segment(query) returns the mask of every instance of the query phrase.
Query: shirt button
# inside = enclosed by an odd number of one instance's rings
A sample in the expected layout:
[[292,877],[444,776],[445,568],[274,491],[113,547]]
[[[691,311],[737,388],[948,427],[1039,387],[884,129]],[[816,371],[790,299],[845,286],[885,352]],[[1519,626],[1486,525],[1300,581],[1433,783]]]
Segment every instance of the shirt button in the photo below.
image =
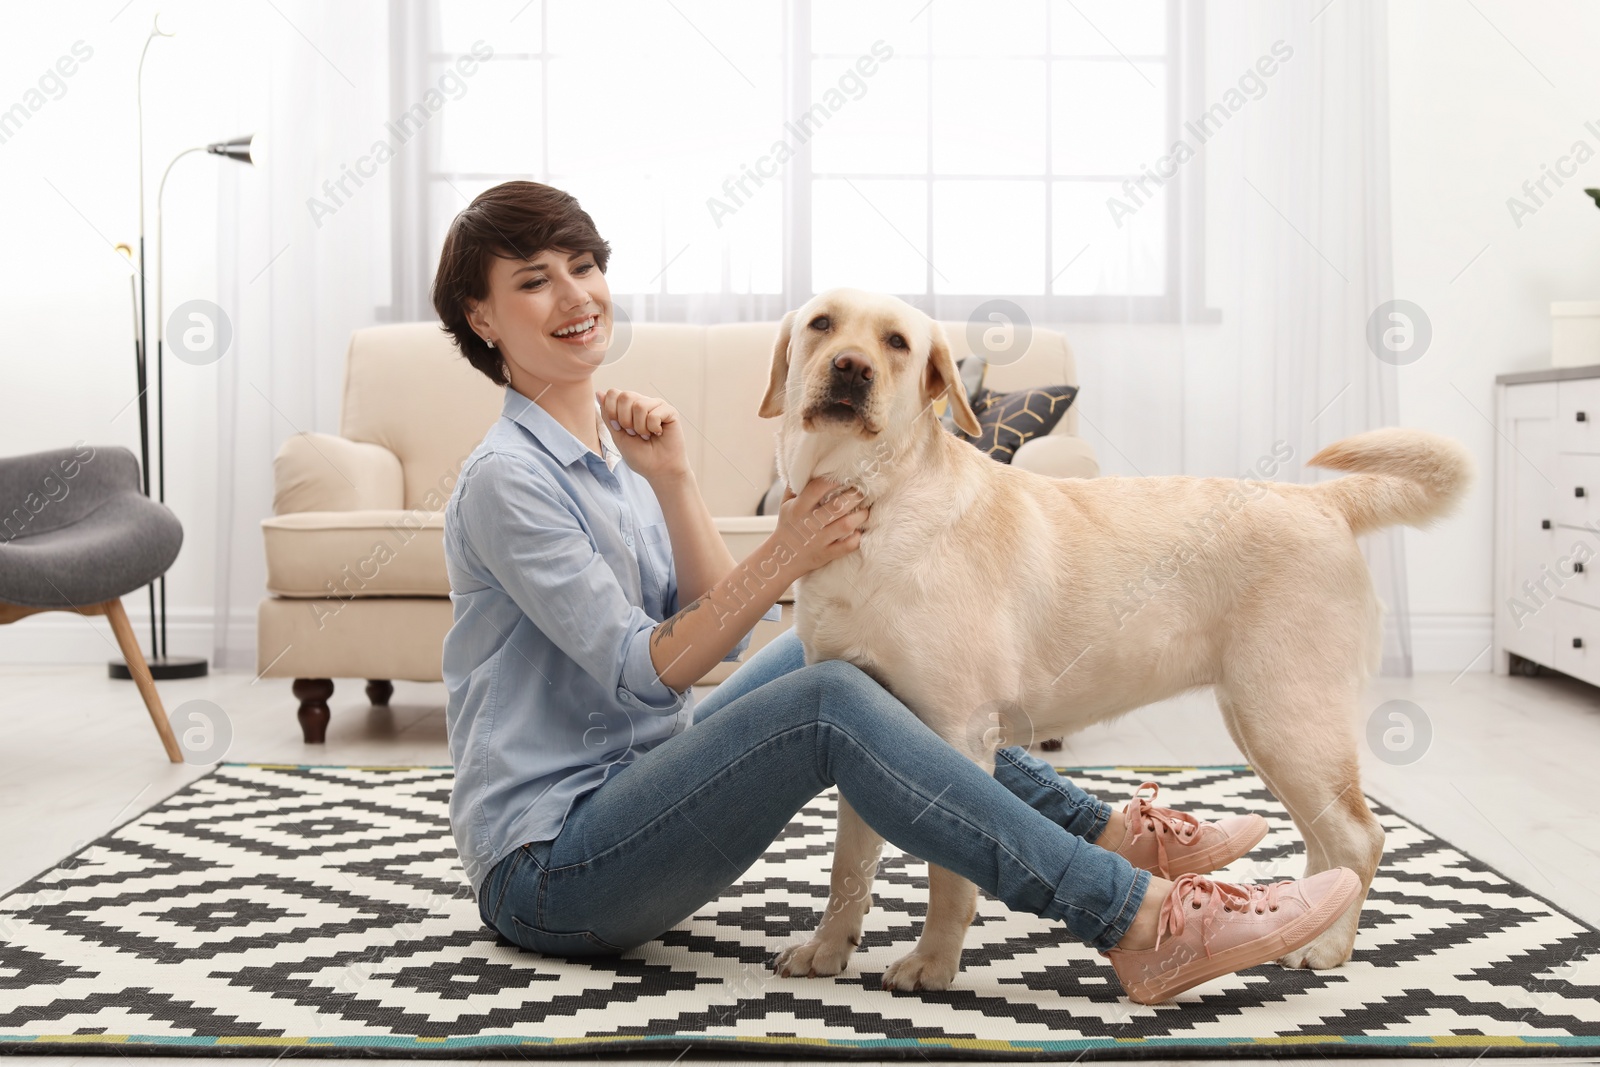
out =
[[625,536],[625,541],[626,545],[631,548],[634,544],[634,537],[630,534]]

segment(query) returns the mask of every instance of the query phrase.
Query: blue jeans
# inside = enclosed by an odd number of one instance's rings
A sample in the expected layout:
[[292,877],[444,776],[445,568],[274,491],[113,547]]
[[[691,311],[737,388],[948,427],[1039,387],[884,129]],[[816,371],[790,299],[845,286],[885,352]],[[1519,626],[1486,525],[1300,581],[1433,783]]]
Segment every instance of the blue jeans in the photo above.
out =
[[1015,746],[999,750],[993,777],[949,745],[861,669],[837,659],[805,666],[800,642],[792,628],[761,649],[695,707],[694,725],[615,770],[601,786],[577,799],[556,839],[525,844],[497,864],[479,890],[480,914],[487,925],[523,948],[550,955],[611,955],[648,942],[690,916],[742,876],[804,805],[834,785],[871,828],[903,851],[959,874],[1015,909],[1063,921],[1072,937],[1102,951],[1118,943],[1138,909],[1151,877],[1119,855],[1092,844],[1112,809],[1058,776],[1052,767]]

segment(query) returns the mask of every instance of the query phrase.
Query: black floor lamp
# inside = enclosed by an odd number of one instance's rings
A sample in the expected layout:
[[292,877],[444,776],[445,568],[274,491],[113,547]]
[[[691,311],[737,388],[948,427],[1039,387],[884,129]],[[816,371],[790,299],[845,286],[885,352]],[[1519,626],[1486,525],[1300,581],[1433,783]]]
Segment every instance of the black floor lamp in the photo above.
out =
[[[252,164],[252,135],[185,149],[167,165],[158,188],[157,225],[158,291],[158,346],[155,364],[156,386],[157,499],[164,503],[165,482],[164,409],[164,355],[165,343],[164,272],[162,199],[166,180],[174,164],[185,155],[201,151]],[[150,462],[147,355],[145,240],[142,96],[142,72],[145,53],[154,38],[176,36],[159,29],[159,13],[141,54],[136,95],[139,124],[139,275],[136,350],[138,395],[144,494],[150,496]],[[160,575],[150,586],[152,649],[146,663],[154,680],[200,677],[208,674],[208,662],[204,657],[170,656],[167,650],[166,574]],[[131,680],[132,676],[125,661],[117,658],[107,664],[111,678]]]

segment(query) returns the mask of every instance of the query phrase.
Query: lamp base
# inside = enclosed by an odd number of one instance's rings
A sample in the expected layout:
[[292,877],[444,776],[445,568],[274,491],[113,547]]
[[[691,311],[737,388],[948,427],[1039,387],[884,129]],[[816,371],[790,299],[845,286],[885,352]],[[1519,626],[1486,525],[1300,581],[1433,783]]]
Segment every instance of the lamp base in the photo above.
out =
[[[202,657],[179,656],[152,657],[147,662],[153,680],[167,680],[208,676],[208,661]],[[121,680],[132,680],[132,676],[124,660],[116,659],[108,662],[109,678]]]

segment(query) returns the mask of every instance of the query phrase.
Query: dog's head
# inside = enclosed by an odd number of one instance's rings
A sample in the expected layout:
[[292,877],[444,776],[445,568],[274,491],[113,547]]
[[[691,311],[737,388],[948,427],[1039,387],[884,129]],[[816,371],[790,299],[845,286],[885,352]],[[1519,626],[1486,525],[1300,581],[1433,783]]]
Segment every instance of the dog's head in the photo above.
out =
[[758,411],[763,419],[790,414],[789,423],[808,433],[872,439],[891,429],[910,429],[918,419],[933,418],[929,408],[941,396],[948,396],[957,425],[971,436],[980,433],[979,423],[967,399],[941,326],[924,313],[896,297],[836,288],[819,294],[783,319],[775,342],[768,387]]

